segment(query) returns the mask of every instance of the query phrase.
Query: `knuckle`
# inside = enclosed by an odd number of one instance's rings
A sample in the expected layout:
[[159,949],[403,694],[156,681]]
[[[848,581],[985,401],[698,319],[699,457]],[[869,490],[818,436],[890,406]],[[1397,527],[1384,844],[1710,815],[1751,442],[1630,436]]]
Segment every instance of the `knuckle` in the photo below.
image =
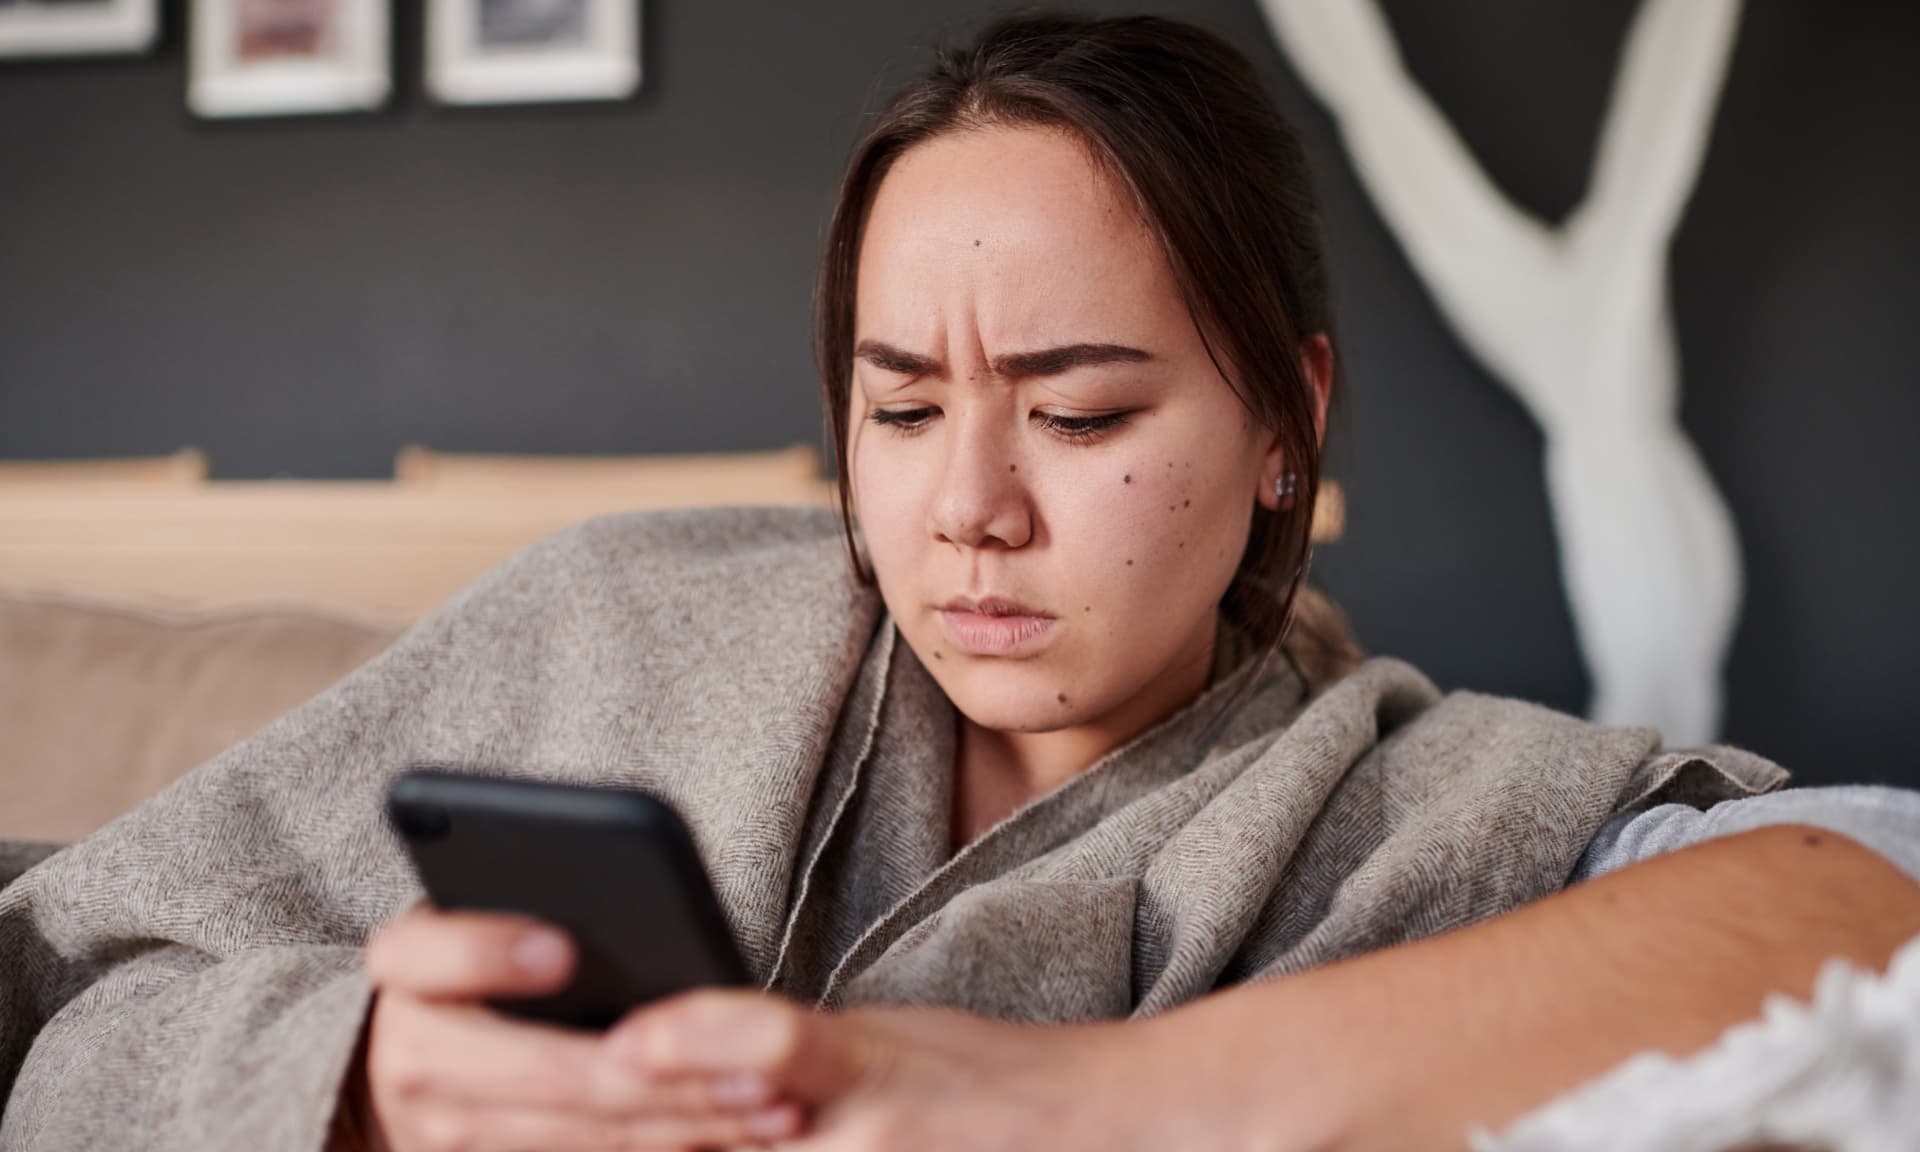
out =
[[495,955],[494,941],[475,932],[450,933],[443,953],[448,977],[463,983],[495,982],[506,964]]
[[651,1012],[651,1017],[641,1025],[647,1055],[652,1061],[665,1066],[677,1065],[685,1060],[691,1048],[691,1039],[702,1027],[702,1013],[697,1003],[681,1000],[661,1006]]
[[809,1021],[798,1011],[783,1011],[774,1015],[767,1024],[766,1053],[770,1065],[777,1068],[784,1068],[794,1063],[800,1056],[805,1043]]
[[403,1033],[386,1032],[376,1036],[368,1057],[369,1078],[378,1089],[402,1099],[417,1099],[429,1094],[436,1080],[436,1071],[431,1062],[426,1059],[420,1046]]
[[369,938],[363,950],[362,961],[371,983],[377,986],[404,981],[418,968],[418,957],[424,952],[429,952],[445,931],[434,912],[425,906],[417,905],[382,923]]
[[400,1099],[417,1100],[428,1095],[433,1087],[434,1079],[432,1071],[424,1062],[414,1058],[396,1057],[387,1062],[378,1078],[387,1090]]
[[477,1147],[477,1131],[466,1115],[451,1110],[436,1109],[418,1117],[415,1124],[415,1132],[422,1152],[469,1152]]
[[391,971],[394,963],[400,953],[396,936],[405,934],[396,930],[390,922],[377,930],[369,939],[363,951],[363,964],[370,979],[377,983]]

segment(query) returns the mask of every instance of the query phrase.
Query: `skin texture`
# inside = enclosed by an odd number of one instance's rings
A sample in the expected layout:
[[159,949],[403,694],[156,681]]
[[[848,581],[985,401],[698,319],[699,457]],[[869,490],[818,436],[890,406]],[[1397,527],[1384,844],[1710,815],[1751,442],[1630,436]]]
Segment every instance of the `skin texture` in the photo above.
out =
[[[1286,465],[1275,431],[1258,425],[1210,356],[1157,241],[1123,192],[1094,165],[1077,139],[1056,130],[996,128],[948,134],[908,151],[881,182],[863,237],[858,272],[849,461],[854,507],[881,592],[903,636],[961,713],[957,837],[964,842],[1032,797],[1048,791],[1199,694],[1211,668],[1217,608],[1244,550],[1255,502],[1274,507],[1273,482]],[[1039,647],[1010,655],[969,655],[944,634],[938,609],[956,596],[1012,598],[1055,619]],[[1066,367],[1031,353],[1096,344],[1133,350],[1114,362]],[[1049,424],[1120,416],[1112,427]]]
[[[1494,921],[1268,984],[1238,987],[1150,1021],[1038,1029],[929,1009],[867,1009],[829,1016],[761,993],[699,992],[637,1011],[602,1038],[512,1021],[484,1009],[485,998],[546,992],[565,982],[573,959],[565,938],[526,920],[416,909],[382,926],[366,962],[376,994],[362,1059],[349,1081],[335,1146],[489,1150],[780,1146],[822,1152],[888,1149],[1456,1149],[1472,1124],[1495,1126],[1645,1047],[1689,1052],[1756,1011],[1766,993],[1806,994],[1821,960],[1838,954],[1876,968],[1920,926],[1920,888],[1873,853],[1834,835],[1781,827],[1715,841],[1581,885]],[[1202,689],[1212,655],[1214,606],[1234,571],[1255,500],[1268,505],[1285,460],[1207,358],[1162,257],[1136,217],[1071,139],[1052,132],[994,130],[945,136],[909,152],[882,183],[861,255],[856,339],[874,345],[855,370],[850,468],[855,504],[884,598],[907,640],[957,706],[961,719],[954,827],[961,843],[1180,707]],[[951,646],[936,609],[954,596],[1009,596],[1056,618],[1045,643],[1009,656],[969,656]],[[1055,373],[1006,362],[1011,355],[1079,344],[1125,345],[1147,356]],[[1116,413],[1126,422],[1079,441],[1046,422]],[[1301,350],[1324,403],[1332,355],[1319,338]]]

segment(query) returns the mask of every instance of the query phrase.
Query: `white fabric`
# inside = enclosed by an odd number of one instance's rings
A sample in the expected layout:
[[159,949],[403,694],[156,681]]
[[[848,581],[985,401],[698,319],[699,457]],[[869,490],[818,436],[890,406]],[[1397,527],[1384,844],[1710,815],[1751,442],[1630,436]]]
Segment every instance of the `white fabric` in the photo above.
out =
[[1523,1118],[1500,1137],[1475,1132],[1472,1143],[1477,1152],[1713,1152],[1762,1145],[1786,1145],[1838,1152],[1910,1152],[1920,1145],[1920,938],[1898,952],[1884,979],[1835,960],[1822,969],[1811,1006],[1776,997],[1768,1001],[1761,1019],[1732,1028],[1713,1048],[1684,1061],[1653,1053],[1636,1057],[1602,1078]]
[[1862,844],[1920,882],[1920,792],[1884,786],[1851,785],[1790,789],[1753,797],[1725,801],[1703,810],[1672,803],[1611,818],[1590,843],[1569,882],[1577,882],[1710,839],[1768,826],[1802,824],[1824,828]]

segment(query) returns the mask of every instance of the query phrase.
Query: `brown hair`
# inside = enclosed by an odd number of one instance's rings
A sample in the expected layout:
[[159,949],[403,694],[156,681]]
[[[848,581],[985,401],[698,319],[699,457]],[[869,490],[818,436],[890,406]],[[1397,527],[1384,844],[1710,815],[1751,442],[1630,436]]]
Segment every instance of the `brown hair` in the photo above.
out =
[[1001,125],[1053,127],[1073,133],[1129,194],[1161,245],[1215,365],[1261,425],[1279,430],[1297,486],[1293,508],[1274,514],[1255,504],[1249,541],[1221,608],[1227,620],[1260,645],[1275,645],[1283,637],[1310,550],[1311,511],[1319,484],[1321,459],[1312,391],[1300,365],[1303,341],[1320,332],[1334,338],[1317,207],[1299,138],[1266,96],[1249,62],[1218,36],[1186,24],[1157,17],[1097,18],[1066,15],[1025,15],[996,21],[971,46],[941,50],[932,69],[898,93],[855,148],[830,225],[815,301],[815,348],[840,477],[840,507],[850,555],[862,581],[873,578],[857,555],[851,516],[847,424],[853,366],[856,272],[864,224],[878,187],[893,163],[915,145],[948,133]]

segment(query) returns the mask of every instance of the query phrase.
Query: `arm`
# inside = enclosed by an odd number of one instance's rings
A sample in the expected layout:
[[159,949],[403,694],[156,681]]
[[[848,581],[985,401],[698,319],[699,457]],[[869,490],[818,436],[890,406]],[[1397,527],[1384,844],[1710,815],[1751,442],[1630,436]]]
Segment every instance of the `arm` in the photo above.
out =
[[1028,1146],[1071,1152],[1123,1149],[1461,1149],[1472,1127],[1495,1128],[1643,1049],[1690,1052],[1757,1012],[1766,994],[1807,995],[1820,964],[1837,955],[1877,968],[1920,927],[1920,886],[1869,850],[1825,830],[1783,825],[1719,839],[1600,877],[1496,920],[1273,982],[1241,986],[1143,1023],[1037,1028],[928,1009],[863,1009],[831,1017],[751,993],[702,993],[637,1013],[610,1037],[615,1051],[653,1075],[728,1074],[752,1078],[770,1093],[815,1105],[812,1132],[785,1147],[816,1152],[912,1147],[933,1151]]
[[1495,1128],[1644,1048],[1682,1054],[1705,1046],[1733,1023],[1756,1015],[1770,992],[1806,997],[1821,962],[1836,955],[1880,969],[1900,943],[1920,932],[1920,887],[1878,856],[1847,839],[1816,829],[1786,825],[1729,837],[1621,870],[1481,925],[1269,984],[1250,986],[1214,997],[1153,1023],[1163,1046],[1193,1064],[1185,1079],[1236,1113],[1249,1138],[1286,1131],[1306,1107],[1330,1105],[1339,1148],[1458,1148],[1472,1126]]

